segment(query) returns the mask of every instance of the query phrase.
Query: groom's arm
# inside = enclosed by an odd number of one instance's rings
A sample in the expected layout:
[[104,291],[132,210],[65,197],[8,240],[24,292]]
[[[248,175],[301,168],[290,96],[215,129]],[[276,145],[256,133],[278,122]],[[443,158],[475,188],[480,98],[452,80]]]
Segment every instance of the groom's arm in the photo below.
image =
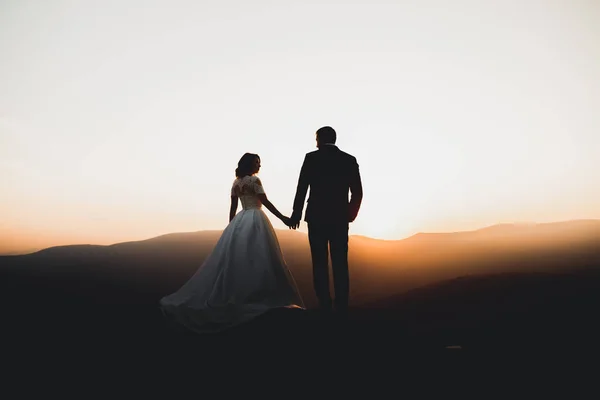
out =
[[293,208],[293,212],[291,218],[292,222],[298,225],[302,217],[302,213],[304,206],[304,204],[309,185],[308,160],[308,154],[304,160],[299,177],[297,187]]
[[357,216],[359,211],[363,196],[363,192],[362,183],[359,170],[359,166],[354,157],[351,166],[351,173],[350,186],[351,198],[349,204],[349,222],[353,222]]

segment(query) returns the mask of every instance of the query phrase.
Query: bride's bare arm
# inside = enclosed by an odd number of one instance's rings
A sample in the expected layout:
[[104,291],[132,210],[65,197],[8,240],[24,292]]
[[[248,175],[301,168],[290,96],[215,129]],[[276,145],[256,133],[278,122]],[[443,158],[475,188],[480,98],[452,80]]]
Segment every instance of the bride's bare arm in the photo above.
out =
[[238,205],[238,197],[236,196],[231,196],[231,203],[229,215],[229,223],[233,219],[236,213]]
[[288,220],[289,222],[289,218],[280,213],[274,205],[270,202],[265,194],[258,194],[258,196],[262,204],[272,213],[283,222],[284,222],[286,225]]

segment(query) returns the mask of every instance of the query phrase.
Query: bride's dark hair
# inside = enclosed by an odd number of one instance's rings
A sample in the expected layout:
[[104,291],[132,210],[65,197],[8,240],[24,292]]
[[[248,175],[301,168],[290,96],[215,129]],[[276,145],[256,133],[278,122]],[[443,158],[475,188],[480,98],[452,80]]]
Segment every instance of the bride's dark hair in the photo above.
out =
[[255,160],[260,158],[258,154],[250,153],[245,153],[238,162],[238,166],[235,171],[236,178],[241,178],[245,176],[252,175],[255,167],[254,162]]

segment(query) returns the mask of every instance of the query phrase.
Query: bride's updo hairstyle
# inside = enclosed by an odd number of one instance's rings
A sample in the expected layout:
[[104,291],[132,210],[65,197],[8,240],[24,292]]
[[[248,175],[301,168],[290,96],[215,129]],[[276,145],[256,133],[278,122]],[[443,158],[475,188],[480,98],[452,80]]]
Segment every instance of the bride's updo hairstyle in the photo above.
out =
[[255,167],[254,163],[257,158],[260,160],[259,154],[249,153],[245,153],[238,162],[238,166],[235,171],[236,178],[241,178],[245,176],[252,175],[255,171],[254,172]]

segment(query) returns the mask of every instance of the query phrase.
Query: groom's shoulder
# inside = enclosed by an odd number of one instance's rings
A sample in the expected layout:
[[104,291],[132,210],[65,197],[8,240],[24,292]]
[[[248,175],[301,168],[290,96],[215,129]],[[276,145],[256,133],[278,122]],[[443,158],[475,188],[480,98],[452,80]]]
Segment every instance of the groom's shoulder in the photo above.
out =
[[[338,159],[340,158],[345,161],[350,162],[357,162],[357,161],[356,157],[337,148],[337,151],[333,154],[337,154]],[[321,153],[321,152],[318,148],[317,150],[306,153],[305,158],[306,160],[317,159]]]
[[318,150],[314,150],[316,151],[312,151],[305,154],[305,159],[307,159],[307,160],[315,158],[318,154]]
[[340,152],[345,159],[351,162],[357,162],[357,161],[356,157],[350,154],[340,150]]

